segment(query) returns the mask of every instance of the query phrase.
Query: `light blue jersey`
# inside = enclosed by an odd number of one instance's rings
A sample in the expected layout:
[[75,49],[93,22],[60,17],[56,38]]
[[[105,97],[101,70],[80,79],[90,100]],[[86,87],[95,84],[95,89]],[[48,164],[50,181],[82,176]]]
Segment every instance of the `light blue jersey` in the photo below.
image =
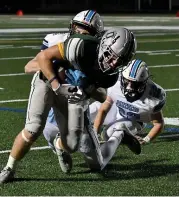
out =
[[47,119],[47,123],[48,122],[56,126],[57,126],[57,123],[55,119],[53,108],[50,109]]

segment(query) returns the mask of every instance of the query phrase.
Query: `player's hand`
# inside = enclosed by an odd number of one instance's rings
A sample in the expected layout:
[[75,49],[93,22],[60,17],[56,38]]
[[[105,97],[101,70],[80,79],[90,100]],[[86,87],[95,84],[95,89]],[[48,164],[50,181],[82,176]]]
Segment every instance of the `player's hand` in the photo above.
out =
[[134,136],[138,139],[138,140],[141,145],[144,145],[148,143],[144,140],[145,139],[137,135]]
[[68,103],[73,104],[77,103],[81,101],[84,101],[87,97],[85,93],[80,89],[78,87],[78,91],[77,92],[73,92],[73,94],[68,97]]

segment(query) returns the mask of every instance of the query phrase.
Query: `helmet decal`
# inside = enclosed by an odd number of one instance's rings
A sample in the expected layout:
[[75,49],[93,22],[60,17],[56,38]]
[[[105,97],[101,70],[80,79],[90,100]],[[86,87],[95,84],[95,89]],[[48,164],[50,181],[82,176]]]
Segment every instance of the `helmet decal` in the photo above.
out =
[[89,21],[90,23],[92,19],[96,13],[95,11],[91,10],[89,10],[86,15],[84,19],[85,21],[89,23]]
[[135,77],[139,68],[140,68],[140,64],[142,63],[142,60],[135,60],[135,61],[131,69],[129,76],[130,77],[135,79]]

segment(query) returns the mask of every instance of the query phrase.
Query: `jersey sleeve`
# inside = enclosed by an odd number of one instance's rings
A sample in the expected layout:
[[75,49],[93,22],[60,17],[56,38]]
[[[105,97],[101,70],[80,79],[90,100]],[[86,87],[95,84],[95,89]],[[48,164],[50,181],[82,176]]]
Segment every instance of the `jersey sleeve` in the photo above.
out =
[[67,60],[73,65],[75,69],[81,70],[80,64],[79,60],[81,59],[83,48],[83,40],[79,38],[70,38],[65,44],[65,56],[66,60]]
[[157,113],[157,112],[161,111],[164,106],[166,102],[166,92],[163,90],[161,90],[161,94],[160,95],[158,104],[154,106],[156,107],[153,108],[153,113]]
[[111,97],[113,89],[112,87],[111,87],[107,89],[107,96]]
[[41,47],[41,51],[47,49],[49,47],[49,43],[47,39],[46,40],[47,35],[43,40]]
[[75,35],[70,37],[65,41],[64,48],[65,56],[66,60],[68,60],[75,69],[80,70],[86,73],[92,69],[90,68],[94,66],[97,54],[96,52],[98,44],[98,40],[97,39],[87,35]]

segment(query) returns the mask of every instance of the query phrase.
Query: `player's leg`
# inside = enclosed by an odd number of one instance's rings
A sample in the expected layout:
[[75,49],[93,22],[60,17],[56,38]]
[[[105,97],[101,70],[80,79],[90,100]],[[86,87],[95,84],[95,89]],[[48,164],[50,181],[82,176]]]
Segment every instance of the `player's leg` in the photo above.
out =
[[81,138],[80,147],[79,149],[80,151],[84,156],[84,158],[86,162],[91,170],[101,170],[103,167],[103,158],[101,153],[100,144],[96,132],[94,132],[90,117],[89,110],[86,110],[84,114],[84,120],[85,128]]
[[[87,105],[88,108],[88,100],[82,101],[75,103],[72,104],[67,102],[69,101],[65,98],[69,95],[74,93],[72,91],[67,95],[65,95],[67,92],[65,89],[72,89],[73,86],[67,85],[69,86],[62,86],[61,88],[62,92],[64,88],[64,96],[63,95],[59,96],[54,110],[59,109],[60,109],[60,112],[62,120],[60,119],[61,140],[61,142],[60,146],[65,150],[70,153],[76,152],[78,150],[80,141],[81,135],[84,129],[84,112]],[[61,93],[62,94],[63,94],[63,92]]]
[[15,139],[6,167],[1,171],[0,176],[0,183],[8,182],[11,177],[12,179],[11,173],[12,175],[15,170],[16,165],[20,159],[21,160],[29,150],[32,144],[37,138],[40,135],[44,128],[46,121],[47,116],[51,106],[53,95],[52,96],[53,93],[39,77],[39,73],[36,73],[33,78],[31,86],[31,90],[29,98],[28,107],[26,117],[26,121],[25,128],[19,133]]
[[140,154],[141,150],[140,144],[136,138],[134,137],[125,123],[126,122],[121,121],[117,121],[107,127],[105,133],[104,137],[106,141],[105,143],[101,145],[101,149],[104,161],[104,167],[107,165],[112,158],[115,153],[117,149],[121,143],[122,142],[128,146],[128,148],[136,154]]
[[56,138],[56,136],[60,131],[57,125],[54,124],[50,122],[49,123],[47,119],[47,121],[45,127],[43,131],[43,134],[48,143],[48,144],[53,151],[54,152],[55,152],[55,148],[53,143],[55,138]]
[[55,118],[59,127],[60,127],[60,132],[56,137],[54,141],[54,145],[58,158],[61,169],[64,173],[68,173],[71,171],[72,167],[72,161],[70,153],[75,152],[78,148],[78,139],[80,132],[76,132],[75,128],[80,130],[81,126],[79,129],[74,123],[78,124],[77,120],[75,119],[79,120],[82,116],[78,116],[79,114],[80,106],[73,107],[76,105],[73,105],[70,109],[67,98],[68,96],[68,91],[67,91],[70,87],[70,91],[74,86],[67,85],[69,86],[62,86],[61,89],[61,93],[56,100],[54,108]]

